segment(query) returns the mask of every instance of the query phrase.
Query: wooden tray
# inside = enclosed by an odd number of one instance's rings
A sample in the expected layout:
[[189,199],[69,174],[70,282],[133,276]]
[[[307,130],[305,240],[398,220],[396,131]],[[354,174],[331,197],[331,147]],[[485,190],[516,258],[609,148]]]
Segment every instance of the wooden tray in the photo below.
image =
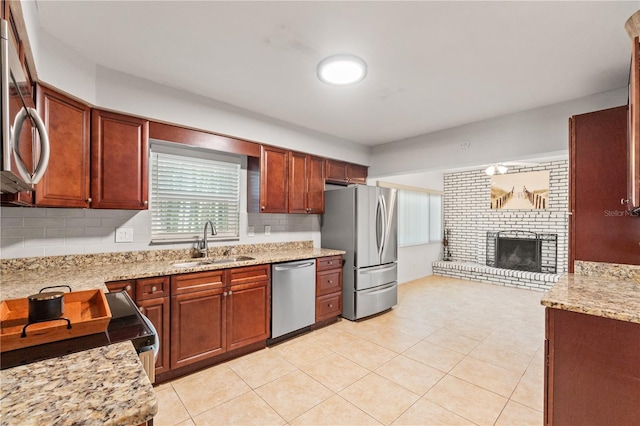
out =
[[29,325],[26,331],[26,337],[21,337],[23,328],[28,322],[28,298],[5,300],[0,303],[0,352],[4,352],[36,345],[103,332],[106,330],[111,318],[111,313],[105,296],[102,290],[88,290],[64,293],[64,318],[68,318],[71,322],[72,329],[67,329],[67,322],[63,320],[55,320]]

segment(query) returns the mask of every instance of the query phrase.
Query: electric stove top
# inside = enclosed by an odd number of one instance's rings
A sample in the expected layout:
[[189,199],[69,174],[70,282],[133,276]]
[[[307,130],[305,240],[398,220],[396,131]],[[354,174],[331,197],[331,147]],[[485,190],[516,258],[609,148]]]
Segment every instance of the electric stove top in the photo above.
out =
[[130,340],[138,352],[147,349],[155,344],[156,335],[145,320],[135,304],[125,291],[105,294],[112,316],[106,331],[101,333],[34,346],[1,353],[0,358],[0,369],[5,369],[46,359],[57,357],[119,342]]

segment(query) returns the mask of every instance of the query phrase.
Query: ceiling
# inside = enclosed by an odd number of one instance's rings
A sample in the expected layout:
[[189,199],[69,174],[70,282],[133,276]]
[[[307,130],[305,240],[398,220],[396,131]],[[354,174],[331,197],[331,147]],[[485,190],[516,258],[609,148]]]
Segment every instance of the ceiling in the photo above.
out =
[[[540,2],[457,2],[352,2],[140,1],[38,1],[38,20],[43,29],[97,64],[191,92],[293,124],[366,145],[376,145],[626,86],[630,59],[630,42],[624,28],[625,20],[639,8],[640,1]],[[316,66],[324,57],[339,53],[355,53],[368,63],[368,76],[363,82],[347,87],[331,87],[316,79]]]

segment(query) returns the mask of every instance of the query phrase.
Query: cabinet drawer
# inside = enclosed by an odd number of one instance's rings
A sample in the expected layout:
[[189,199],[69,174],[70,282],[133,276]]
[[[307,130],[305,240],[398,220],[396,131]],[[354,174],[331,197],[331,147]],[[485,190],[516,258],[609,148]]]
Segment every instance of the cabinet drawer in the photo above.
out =
[[135,294],[136,292],[136,301],[169,296],[169,277],[154,277],[152,278],[136,279]]
[[319,297],[317,297],[316,302],[316,322],[329,318],[341,315],[342,311],[342,294],[343,293],[339,292]]
[[333,270],[318,272],[316,276],[316,296],[324,295],[341,291],[342,287],[342,269],[338,270]]
[[126,291],[129,296],[130,296],[132,300],[135,299],[135,280],[123,280],[121,281],[117,281],[105,283],[109,292],[115,292]]
[[338,255],[338,256],[323,257],[317,259],[317,271],[321,271],[325,270],[342,268],[342,256]]
[[172,295],[190,293],[200,291],[209,290],[225,286],[225,274],[226,270],[217,270],[215,271],[211,271],[178,275],[171,276],[171,289]]
[[263,265],[235,268],[229,270],[229,281],[230,285],[238,285],[250,283],[257,281],[266,280],[270,279],[270,264],[265,264]]

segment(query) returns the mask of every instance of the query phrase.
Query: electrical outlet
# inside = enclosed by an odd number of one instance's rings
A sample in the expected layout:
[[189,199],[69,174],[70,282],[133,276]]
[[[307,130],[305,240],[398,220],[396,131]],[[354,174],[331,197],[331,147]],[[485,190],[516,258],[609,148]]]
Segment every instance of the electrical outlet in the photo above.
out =
[[249,237],[254,237],[255,235],[254,228],[253,226],[249,226],[248,228],[247,235]]
[[122,228],[117,228],[115,232],[115,241],[116,243],[120,243],[133,242],[133,228],[121,227]]
[[265,225],[264,230],[264,232],[265,236],[269,236],[271,233],[271,226],[269,225]]

